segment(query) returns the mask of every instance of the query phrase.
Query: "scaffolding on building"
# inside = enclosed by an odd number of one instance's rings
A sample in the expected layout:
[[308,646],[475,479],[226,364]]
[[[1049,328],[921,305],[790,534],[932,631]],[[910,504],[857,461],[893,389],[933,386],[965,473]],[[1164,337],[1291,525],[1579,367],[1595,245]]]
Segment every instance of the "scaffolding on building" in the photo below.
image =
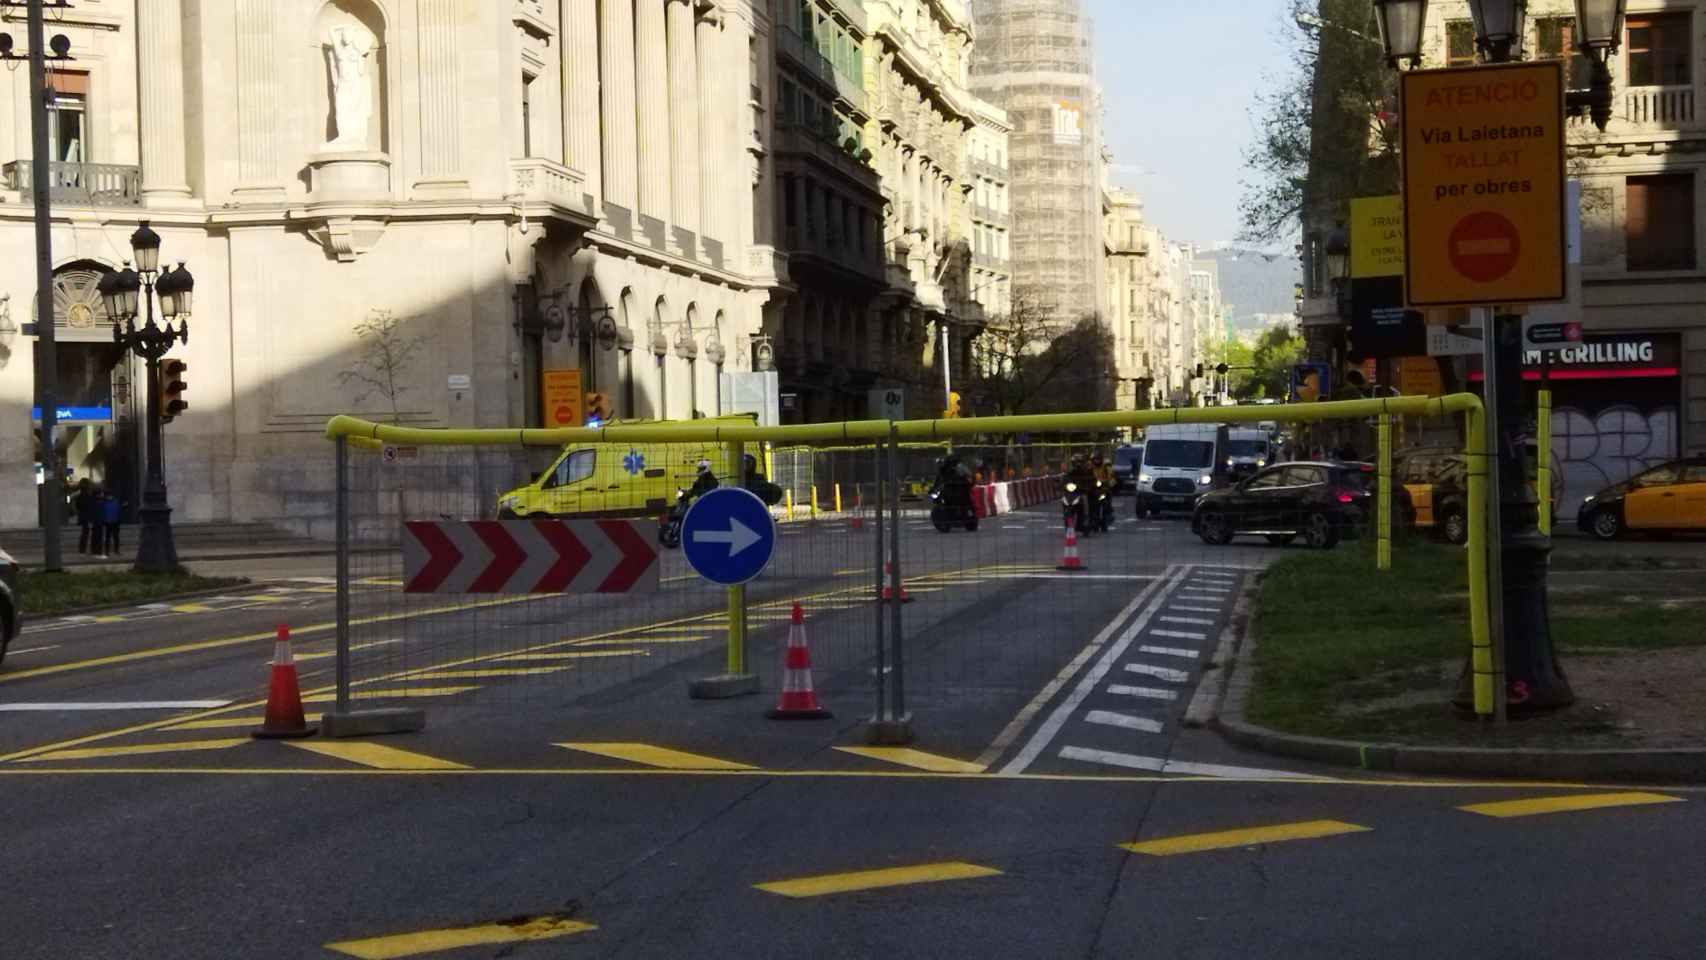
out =
[[1100,97],[1093,70],[1091,22],[1086,15],[1083,0],[974,0],[971,13],[977,31],[970,78],[974,94],[1006,110],[1012,127],[1009,142],[1012,284],[1012,298],[1050,309],[1061,321],[1072,322],[1101,312],[1105,271],[1102,250]]

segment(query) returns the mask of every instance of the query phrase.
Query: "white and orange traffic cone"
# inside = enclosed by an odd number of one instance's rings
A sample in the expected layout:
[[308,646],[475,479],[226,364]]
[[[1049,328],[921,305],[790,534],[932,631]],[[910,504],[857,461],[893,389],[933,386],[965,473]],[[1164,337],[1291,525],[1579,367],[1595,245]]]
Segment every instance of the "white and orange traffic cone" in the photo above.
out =
[[288,625],[280,624],[277,629],[265,716],[262,727],[251,732],[253,737],[267,739],[297,738],[311,736],[317,733],[317,727],[309,725],[305,718],[294,659],[291,651]]
[[[892,562],[885,562],[882,585],[880,589],[880,599],[886,603],[895,599],[893,580]],[[912,598],[908,595],[903,582],[899,586],[899,603],[912,603]]]
[[863,516],[862,491],[855,488],[855,498],[854,511],[850,521],[850,530],[861,530],[863,527]]
[[1077,537],[1074,518],[1069,515],[1066,520],[1062,561],[1056,570],[1075,572],[1087,569],[1082,563],[1078,554]]
[[782,687],[777,706],[766,715],[774,719],[818,719],[829,718],[833,715],[819,706],[815,694],[801,604],[795,603],[792,610],[792,618],[784,657]]

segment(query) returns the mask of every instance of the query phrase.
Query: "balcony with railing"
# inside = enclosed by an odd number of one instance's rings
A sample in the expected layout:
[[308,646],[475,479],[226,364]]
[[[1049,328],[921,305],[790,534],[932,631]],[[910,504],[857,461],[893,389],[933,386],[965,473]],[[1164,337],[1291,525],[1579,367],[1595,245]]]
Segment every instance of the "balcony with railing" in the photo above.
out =
[[549,159],[535,157],[510,160],[511,195],[529,205],[540,204],[547,205],[559,212],[579,215],[590,218],[594,216],[590,195],[586,192],[584,178],[579,171]]
[[852,108],[869,116],[870,109],[862,83],[838,69],[833,61],[812,45],[810,41],[786,26],[778,26],[775,31],[779,47],[784,54],[793,60],[808,73],[834,88],[837,96]]
[[969,162],[970,173],[997,182],[1007,182],[1009,176],[1007,168],[996,164],[988,160],[973,157]]
[[1695,92],[1693,86],[1666,86],[1662,87],[1632,87],[1623,91],[1624,122],[1636,128],[1670,130],[1693,125],[1696,119]]
[[[49,164],[49,199],[51,203],[65,205],[134,207],[142,205],[140,166],[129,165],[68,162],[55,161]],[[33,160],[18,160],[4,165],[0,172],[4,177],[7,189],[19,192],[24,202],[34,199]]]

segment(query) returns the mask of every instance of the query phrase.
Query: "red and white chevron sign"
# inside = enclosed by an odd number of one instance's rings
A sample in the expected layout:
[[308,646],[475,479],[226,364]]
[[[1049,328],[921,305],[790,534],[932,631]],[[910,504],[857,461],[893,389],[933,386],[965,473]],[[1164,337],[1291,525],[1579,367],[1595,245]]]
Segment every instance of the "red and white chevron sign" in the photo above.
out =
[[656,520],[536,520],[442,521],[405,521],[403,539],[404,593],[518,594],[655,592],[659,586],[657,553],[644,531],[655,528]]

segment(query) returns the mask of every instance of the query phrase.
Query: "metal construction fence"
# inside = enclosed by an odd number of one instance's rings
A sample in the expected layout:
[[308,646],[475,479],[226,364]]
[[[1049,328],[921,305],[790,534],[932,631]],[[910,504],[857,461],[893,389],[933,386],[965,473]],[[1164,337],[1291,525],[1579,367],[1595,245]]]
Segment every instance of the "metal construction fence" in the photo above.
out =
[[[659,678],[734,678],[733,691],[779,690],[794,605],[800,606],[820,689],[860,716],[925,724],[939,706],[999,712],[1019,694],[1047,689],[1091,640],[1140,614],[1148,621],[1163,598],[1179,605],[1151,623],[1159,651],[1214,643],[1204,627],[1223,620],[1236,582],[1290,551],[1371,544],[1369,568],[1383,566],[1406,503],[1390,472],[1394,439],[1401,431],[1452,424],[1468,461],[1469,596],[1465,620],[1478,711],[1492,712],[1495,670],[1487,610],[1485,438],[1479,401],[1460,395],[1278,406],[1079,414],[974,420],[842,423],[768,429],[724,421],[555,430],[439,430],[391,427],[339,416],[327,428],[338,452],[339,565],[336,709],[401,702],[440,705],[536,703],[584,709],[683,696]],[[1300,457],[1272,464],[1251,482],[1327,498],[1266,507],[1222,476],[1218,460],[1190,460],[1185,494],[1145,475],[1143,491],[1119,490],[1065,524],[1064,495],[1096,496],[1068,472],[1075,453],[1111,450],[1117,431],[1159,425],[1259,421],[1371,428],[1370,467]],[[761,574],[744,585],[718,586],[695,573],[671,538],[671,510],[700,481],[702,463],[719,485],[740,485],[771,504],[776,548]],[[914,496],[949,449],[982,470],[963,513]],[[1133,696],[1164,698],[1168,672],[1125,678]],[[1223,585],[1203,588],[1186,576],[1206,570]],[[731,530],[722,537],[731,554],[746,547]],[[1015,443],[1024,434],[1054,438],[1050,443]],[[1225,490],[1191,510],[1196,493]]]

